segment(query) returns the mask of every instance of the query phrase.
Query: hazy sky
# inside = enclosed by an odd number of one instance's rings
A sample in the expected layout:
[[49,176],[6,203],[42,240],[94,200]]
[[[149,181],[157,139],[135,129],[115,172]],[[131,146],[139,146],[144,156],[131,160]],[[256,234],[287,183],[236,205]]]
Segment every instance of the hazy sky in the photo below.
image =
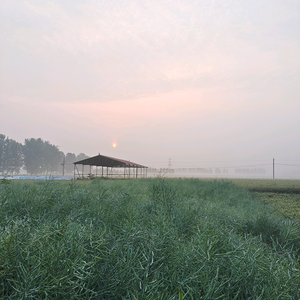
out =
[[[300,160],[300,1],[296,0],[202,0],[197,1],[185,0],[56,0],[52,1],[26,0],[0,0],[1,17],[0,36],[1,40],[0,83],[0,132],[20,142],[32,137],[47,140],[65,152],[85,153],[91,156],[101,154],[130,160],[151,166],[160,163],[166,167],[170,157],[179,167],[194,160],[254,160],[278,158]],[[112,147],[113,142],[117,143],[117,148]]]

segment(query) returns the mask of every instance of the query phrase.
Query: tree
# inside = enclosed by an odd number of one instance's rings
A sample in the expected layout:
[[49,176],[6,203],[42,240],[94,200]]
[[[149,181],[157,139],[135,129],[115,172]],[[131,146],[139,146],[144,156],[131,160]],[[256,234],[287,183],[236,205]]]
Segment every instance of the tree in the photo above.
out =
[[216,168],[215,171],[216,174],[221,174],[221,169],[220,168]]
[[24,156],[24,162],[26,170],[31,174],[35,174],[53,172],[58,171],[61,161],[61,154],[57,146],[51,144],[47,141],[45,142],[40,138],[36,139],[32,138],[30,139],[25,139],[25,142],[23,150]]
[[76,161],[77,161],[83,160],[88,158],[90,157],[84,154],[85,153],[81,153],[77,155]]
[[17,142],[14,140],[9,138],[2,134],[0,134],[0,172],[3,173],[11,173],[11,174],[15,173],[19,173],[20,169],[23,165],[23,155],[22,148],[23,148],[22,144]]
[[4,171],[5,154],[5,136],[6,135],[0,134],[0,172],[3,173]]
[[15,141],[16,140],[8,139],[7,146],[7,151],[8,171],[13,174],[17,174],[19,173],[21,168],[23,165],[23,146],[22,144]]
[[45,142],[44,144],[45,158],[45,166],[46,172],[56,172],[59,170],[61,161],[61,154],[57,146],[53,145],[48,142]]
[[37,139],[32,138],[30,139],[25,139],[24,150],[23,148],[24,157],[24,161],[25,167],[28,173],[31,174],[37,174],[42,172],[43,170],[43,149],[44,143],[41,138]]
[[62,171],[62,175],[64,176],[65,168],[65,156],[64,152],[60,151],[59,153],[60,157],[60,164],[62,167],[61,166]]
[[65,159],[65,164],[66,162],[65,168],[65,172],[70,174],[71,173],[73,172],[74,168],[73,164],[77,159],[76,160],[76,155],[73,153],[67,153]]

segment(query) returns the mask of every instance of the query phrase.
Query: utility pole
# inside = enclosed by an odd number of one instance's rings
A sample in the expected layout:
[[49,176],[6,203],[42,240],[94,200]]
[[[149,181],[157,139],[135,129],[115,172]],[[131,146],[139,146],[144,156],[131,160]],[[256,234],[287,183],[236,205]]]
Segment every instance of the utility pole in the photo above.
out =
[[273,179],[275,179],[275,160],[273,157]]
[[65,162],[65,158],[64,156],[63,161],[61,164],[63,167],[63,178],[64,176],[64,172],[66,161]]

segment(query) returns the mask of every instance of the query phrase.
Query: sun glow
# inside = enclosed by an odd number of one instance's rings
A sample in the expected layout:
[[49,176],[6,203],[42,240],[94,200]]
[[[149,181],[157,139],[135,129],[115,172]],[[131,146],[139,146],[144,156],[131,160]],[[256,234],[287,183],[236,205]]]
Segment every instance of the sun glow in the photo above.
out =
[[113,148],[116,148],[117,146],[116,142],[115,144],[114,142],[112,145]]

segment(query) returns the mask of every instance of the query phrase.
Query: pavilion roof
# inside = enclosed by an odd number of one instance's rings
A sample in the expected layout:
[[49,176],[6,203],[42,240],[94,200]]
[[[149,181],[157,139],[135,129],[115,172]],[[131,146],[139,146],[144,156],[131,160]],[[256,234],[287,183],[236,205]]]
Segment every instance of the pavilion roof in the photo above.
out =
[[78,164],[85,165],[95,166],[114,167],[126,167],[143,168],[147,168],[147,167],[130,161],[111,157],[102,155],[99,154],[99,155],[82,160],[73,163],[76,165]]

